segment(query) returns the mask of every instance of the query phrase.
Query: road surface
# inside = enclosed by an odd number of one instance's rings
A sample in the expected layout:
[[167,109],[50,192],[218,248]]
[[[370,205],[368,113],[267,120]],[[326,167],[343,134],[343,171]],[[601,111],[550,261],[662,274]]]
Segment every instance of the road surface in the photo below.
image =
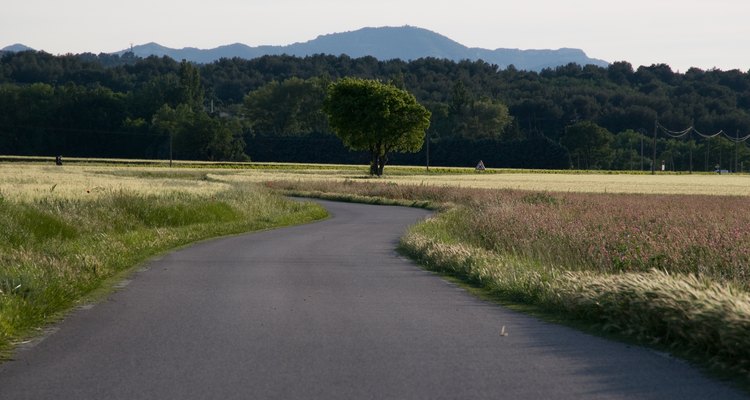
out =
[[[103,302],[77,310],[44,339],[19,349],[14,360],[0,365],[0,399],[557,399],[710,399],[745,398],[743,394],[705,377],[685,363],[647,349],[615,343],[488,304],[395,254],[394,247],[407,226],[428,215],[421,209],[322,202],[334,216],[323,222],[203,242],[152,261]],[[503,325],[508,336],[500,335]]]

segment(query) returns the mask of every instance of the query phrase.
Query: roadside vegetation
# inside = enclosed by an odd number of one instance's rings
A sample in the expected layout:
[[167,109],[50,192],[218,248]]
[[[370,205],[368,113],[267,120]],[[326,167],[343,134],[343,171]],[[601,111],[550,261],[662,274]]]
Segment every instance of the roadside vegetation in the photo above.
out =
[[59,167],[26,162],[0,164],[0,306],[0,347],[5,350],[80,301],[107,280],[158,253],[205,238],[320,219],[326,214],[321,208],[287,201],[272,192],[378,204],[398,204],[439,210],[436,216],[416,226],[402,239],[401,250],[432,270],[450,274],[480,286],[503,301],[529,305],[547,313],[675,351],[724,372],[750,377],[750,222],[746,208],[748,176],[579,174],[497,170],[481,174],[458,168],[432,169],[429,174],[416,167],[394,167],[385,179],[368,179],[367,166],[251,163],[224,164],[182,163],[176,168],[135,163],[128,166],[111,165],[98,159]]
[[703,362],[714,370],[748,379],[750,375],[750,253],[750,215],[746,211],[747,198],[738,196],[665,195],[543,192],[504,189],[498,190],[375,182],[332,182],[287,181],[269,182],[268,186],[291,193],[385,204],[415,205],[441,210],[436,216],[412,228],[402,240],[400,249],[429,269],[453,275],[483,287],[501,300],[534,306],[545,312],[593,325],[595,329],[626,336],[643,343],[655,344]]
[[192,170],[171,170],[156,174],[124,168],[92,172],[80,167],[47,167],[36,165],[6,165],[0,165],[0,352],[7,352],[14,343],[30,335],[45,324],[53,321],[110,278],[126,271],[155,255],[173,248],[207,238],[306,222],[323,218],[328,214],[316,205],[294,202],[283,198],[258,185],[244,185],[216,182]]

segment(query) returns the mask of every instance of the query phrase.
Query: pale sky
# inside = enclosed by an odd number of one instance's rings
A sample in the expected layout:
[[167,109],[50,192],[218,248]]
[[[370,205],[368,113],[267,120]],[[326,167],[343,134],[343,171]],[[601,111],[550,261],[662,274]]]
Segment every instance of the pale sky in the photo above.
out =
[[469,47],[534,49],[581,48],[590,56],[611,62],[626,60],[635,66],[666,62],[673,70],[683,72],[692,66],[704,69],[712,68],[750,70],[750,0],[632,0],[628,1],[584,0],[428,0],[385,0],[371,1],[349,0],[187,0],[175,1],[145,0],[10,0],[0,7],[0,48],[19,43],[55,54],[89,52],[112,52],[153,41],[172,48],[190,47],[209,48],[238,42],[250,45],[282,45],[311,40],[322,34],[355,30],[364,27],[412,25],[435,31]]

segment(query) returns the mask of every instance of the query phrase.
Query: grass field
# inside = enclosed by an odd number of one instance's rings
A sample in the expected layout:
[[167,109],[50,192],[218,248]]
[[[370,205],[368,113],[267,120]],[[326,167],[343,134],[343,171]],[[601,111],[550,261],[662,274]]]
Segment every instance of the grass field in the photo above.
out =
[[[536,191],[598,193],[686,194],[725,195],[750,196],[750,175],[686,174],[634,174],[614,173],[610,174],[598,173],[569,173],[565,171],[552,172],[548,171],[504,171],[500,170],[488,173],[476,173],[471,169],[449,169],[445,171],[433,169],[428,174],[423,168],[405,167],[388,167],[385,176],[376,181],[410,185],[422,185],[473,188],[509,189]],[[364,174],[366,170],[363,166],[361,170],[337,169],[272,169],[239,171],[235,174],[220,176],[216,179],[236,182],[256,182],[286,180],[317,181],[351,181],[360,182],[372,180]]]
[[[2,264],[12,266],[0,274],[0,325],[6,344],[48,320],[48,316],[69,306],[103,279],[160,251],[201,238],[319,218],[320,210],[302,209],[271,194],[276,191],[347,200],[432,207],[441,211],[436,217],[414,227],[402,240],[402,250],[429,268],[459,276],[508,301],[534,305],[552,313],[586,321],[601,329],[662,345],[701,360],[717,370],[750,379],[750,214],[746,211],[750,185],[749,175],[581,173],[566,171],[517,171],[493,170],[479,175],[470,169],[450,168],[425,170],[417,167],[387,167],[385,179],[370,179],[364,166],[250,163],[214,165],[182,162],[174,167],[136,162],[116,166],[113,161],[83,160],[60,167],[25,160],[0,164]],[[111,259],[101,256],[109,249],[134,249],[131,255]],[[37,317],[23,319],[26,312]]]
[[294,202],[283,198],[258,185],[241,185],[214,181],[194,169],[157,170],[126,167],[49,166],[34,164],[0,164],[0,353],[7,352],[14,343],[32,334],[45,324],[54,320],[110,278],[127,271],[155,254],[206,238],[305,222],[326,217],[326,212],[318,206]]
[[107,167],[68,166],[60,167],[31,164],[0,164],[0,195],[7,201],[31,201],[49,199],[91,200],[112,195],[120,192],[124,193],[144,195],[161,195],[177,193],[184,193],[196,195],[213,195],[230,189],[232,185],[228,183],[209,180],[201,170],[186,169],[167,170],[163,168]]
[[[682,194],[697,194],[727,196],[750,196],[750,174],[733,174],[721,175],[709,173],[658,173],[654,175],[642,172],[614,171],[531,170],[488,169],[483,173],[477,173],[471,168],[431,167],[429,174],[424,167],[400,166],[387,166],[384,177],[375,181],[412,185],[455,186],[469,188],[511,189],[535,191],[601,193]],[[77,178],[77,186],[83,185],[98,191],[120,188],[146,190],[138,187],[138,178],[130,181],[125,179],[107,182],[106,176],[163,178],[166,184],[180,185],[174,182],[182,177],[202,177],[207,187],[219,183],[252,183],[283,180],[302,181],[343,181],[366,182],[374,179],[367,176],[368,166],[273,163],[220,163],[175,161],[175,168],[169,168],[167,161],[139,160],[70,159],[62,169],[75,168],[86,175]],[[52,158],[34,157],[14,157],[0,156],[0,165],[29,165],[35,169],[47,167],[44,172],[54,175],[49,179],[41,179],[35,188],[27,188],[42,194],[57,183],[55,190],[66,191],[59,185],[68,183],[52,179],[61,170],[53,165]],[[35,171],[33,177],[10,176],[0,168],[0,188],[0,192],[7,198],[13,197],[13,180],[40,179]]]

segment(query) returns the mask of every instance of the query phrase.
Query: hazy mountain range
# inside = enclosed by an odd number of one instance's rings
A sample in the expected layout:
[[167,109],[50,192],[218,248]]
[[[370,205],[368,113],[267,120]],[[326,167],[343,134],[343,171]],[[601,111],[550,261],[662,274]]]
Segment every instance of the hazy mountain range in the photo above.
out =
[[[420,58],[431,57],[458,61],[467,59],[472,61],[480,59],[503,68],[512,64],[519,69],[539,71],[544,68],[575,63],[582,65],[591,64],[602,66],[609,65],[606,61],[590,58],[580,49],[565,48],[554,50],[525,50],[501,48],[493,50],[478,48],[470,48],[437,33],[417,27],[405,26],[398,27],[363,28],[355,31],[322,35],[310,41],[283,46],[261,46],[253,47],[238,43],[207,49],[190,48],[173,49],[154,43],[134,46],[132,50],[136,55],[142,57],[166,55],[176,60],[186,60],[198,63],[209,63],[222,58],[231,58],[235,57],[251,59],[267,55],[279,55],[284,54],[302,57],[316,54],[347,55],[354,58],[372,56],[380,60],[401,59],[406,61]],[[12,45],[2,51],[20,51],[28,48],[22,45]],[[116,53],[121,54],[131,50],[127,49]]]

